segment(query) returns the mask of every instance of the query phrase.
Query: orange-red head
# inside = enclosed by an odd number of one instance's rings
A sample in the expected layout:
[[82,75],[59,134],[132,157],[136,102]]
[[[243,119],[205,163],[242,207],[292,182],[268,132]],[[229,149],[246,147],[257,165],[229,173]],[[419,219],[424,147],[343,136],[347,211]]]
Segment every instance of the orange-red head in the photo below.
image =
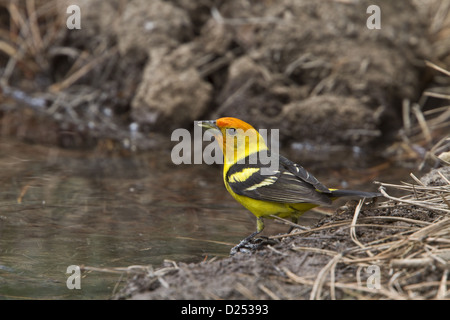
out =
[[224,117],[216,120],[200,121],[196,124],[209,129],[213,129],[211,132],[215,137],[224,154],[226,160],[232,163],[236,161],[244,158],[250,154],[259,151],[268,149],[264,140],[261,136],[256,129],[255,129],[249,124],[239,119],[230,117]]

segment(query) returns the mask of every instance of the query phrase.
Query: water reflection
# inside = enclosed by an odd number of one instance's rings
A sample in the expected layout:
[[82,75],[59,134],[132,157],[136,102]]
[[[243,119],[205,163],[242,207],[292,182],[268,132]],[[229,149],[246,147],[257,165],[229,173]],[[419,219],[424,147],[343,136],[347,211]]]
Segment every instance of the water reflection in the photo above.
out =
[[[91,272],[83,273],[80,290],[70,290],[66,288],[67,266],[80,265],[99,267],[126,267],[132,265],[153,265],[157,267],[166,259],[185,262],[200,261],[206,257],[229,255],[230,247],[255,229],[255,221],[252,215],[231,199],[224,187],[219,166],[193,165],[174,166],[170,160],[170,150],[125,157],[109,156],[97,153],[65,150],[0,140],[0,298],[9,299],[14,298],[71,299],[108,298],[120,278],[117,274]],[[274,234],[286,231],[287,226],[268,222],[264,234]],[[313,173],[327,184],[332,177],[329,171],[318,170]]]
[[128,157],[110,157],[2,141],[0,145],[0,185],[0,298],[104,298],[109,296],[119,277],[115,275],[97,274],[83,275],[81,290],[68,290],[66,286],[67,277],[66,270],[69,265],[78,265],[114,267],[141,264],[160,265],[165,258],[180,261],[200,261],[203,255],[227,255],[230,246],[200,240],[214,240],[234,243],[253,228],[254,221],[236,204],[230,205],[218,173],[219,167],[185,166],[174,167],[170,162],[170,153],[156,154]]

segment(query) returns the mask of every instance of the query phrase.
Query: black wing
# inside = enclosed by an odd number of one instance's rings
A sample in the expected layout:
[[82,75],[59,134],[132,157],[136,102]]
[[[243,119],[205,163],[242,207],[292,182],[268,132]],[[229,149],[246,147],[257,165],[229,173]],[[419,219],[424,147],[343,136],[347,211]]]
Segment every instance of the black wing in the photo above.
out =
[[[269,170],[271,164],[263,164],[258,155],[256,164],[249,164],[250,156],[246,158],[244,164],[237,163],[231,166],[226,175],[226,180],[232,191],[239,195],[247,196],[254,199],[261,200],[285,203],[313,203],[319,205],[326,205],[331,204],[330,196],[326,195],[332,192],[322,184],[302,167],[279,155],[279,166],[274,170]],[[266,168],[267,172],[262,173],[260,168]]]

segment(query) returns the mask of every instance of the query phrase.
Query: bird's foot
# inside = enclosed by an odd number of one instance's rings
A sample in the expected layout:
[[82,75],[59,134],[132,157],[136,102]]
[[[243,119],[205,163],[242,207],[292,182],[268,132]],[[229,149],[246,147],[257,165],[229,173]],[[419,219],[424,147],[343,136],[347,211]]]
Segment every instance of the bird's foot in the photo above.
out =
[[230,254],[232,256],[238,252],[250,253],[260,249],[264,246],[278,243],[278,241],[264,236],[259,236],[261,237],[248,239],[247,238],[243,240],[237,245],[231,249]]

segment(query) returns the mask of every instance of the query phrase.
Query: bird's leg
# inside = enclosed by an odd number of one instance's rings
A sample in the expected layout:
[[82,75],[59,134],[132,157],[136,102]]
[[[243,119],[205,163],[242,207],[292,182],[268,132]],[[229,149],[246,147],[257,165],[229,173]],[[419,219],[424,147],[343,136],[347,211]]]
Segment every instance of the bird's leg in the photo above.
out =
[[230,255],[234,255],[235,253],[239,252],[241,248],[247,248],[253,250],[259,247],[260,244],[251,244],[250,242],[254,237],[260,233],[261,233],[264,228],[264,223],[262,218],[261,217],[257,217],[257,230],[250,235],[248,236],[244,239],[237,245],[231,249],[230,254]]
[[[292,214],[291,221],[295,224],[299,223],[298,222],[298,217],[293,215]],[[292,232],[294,230],[295,226],[291,225],[288,231],[288,234]]]
[[310,227],[305,227],[298,224],[299,215],[293,215],[291,216],[291,220],[293,224],[294,225],[291,225],[288,231],[288,234],[292,232],[295,228],[302,230],[308,230],[309,228]]

